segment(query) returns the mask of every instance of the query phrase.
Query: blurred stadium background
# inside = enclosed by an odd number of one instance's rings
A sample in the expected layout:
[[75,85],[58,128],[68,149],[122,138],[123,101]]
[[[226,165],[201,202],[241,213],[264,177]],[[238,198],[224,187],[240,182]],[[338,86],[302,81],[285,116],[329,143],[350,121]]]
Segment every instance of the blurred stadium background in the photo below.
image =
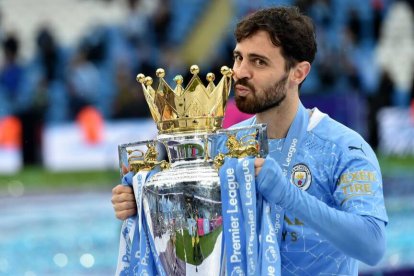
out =
[[[118,248],[120,222],[115,219],[110,201],[112,187],[119,182],[117,144],[156,137],[156,130],[135,77],[138,72],[154,76],[157,67],[166,68],[168,81],[177,73],[188,72],[191,64],[199,64],[202,73],[217,72],[221,65],[232,65],[231,53],[234,46],[232,31],[237,19],[258,8],[273,5],[297,5],[314,20],[317,29],[318,53],[311,74],[302,87],[301,97],[307,107],[315,106],[339,121],[361,133],[377,152],[383,172],[385,196],[390,219],[387,229],[388,247],[385,259],[374,268],[361,264],[360,275],[414,275],[414,124],[414,29],[413,0],[283,0],[276,1],[218,0],[0,0],[0,38],[1,42],[0,69],[0,275],[114,275]],[[226,126],[247,116],[233,111],[226,119]],[[234,106],[230,103],[228,110],[234,110]]]

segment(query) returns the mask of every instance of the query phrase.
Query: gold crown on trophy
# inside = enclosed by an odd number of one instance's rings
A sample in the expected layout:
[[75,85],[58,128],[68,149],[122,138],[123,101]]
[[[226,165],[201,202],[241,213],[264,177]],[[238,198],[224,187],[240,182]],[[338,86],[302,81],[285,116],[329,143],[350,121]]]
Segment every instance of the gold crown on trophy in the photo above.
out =
[[221,73],[223,76],[217,86],[214,83],[215,77],[213,73],[208,73],[206,78],[208,82],[207,88],[202,82],[198,75],[200,68],[196,65],[192,65],[190,71],[193,75],[187,86],[183,88],[183,78],[180,74],[174,78],[176,86],[173,90],[164,79],[165,75],[164,69],[160,68],[156,70],[156,75],[159,79],[158,89],[154,90],[152,86],[153,82],[152,78],[139,73],[135,79],[142,84],[144,94],[152,116],[157,125],[159,134],[184,132],[205,131],[209,132],[221,128],[222,122],[227,101],[231,88],[232,70],[225,66],[221,67]]

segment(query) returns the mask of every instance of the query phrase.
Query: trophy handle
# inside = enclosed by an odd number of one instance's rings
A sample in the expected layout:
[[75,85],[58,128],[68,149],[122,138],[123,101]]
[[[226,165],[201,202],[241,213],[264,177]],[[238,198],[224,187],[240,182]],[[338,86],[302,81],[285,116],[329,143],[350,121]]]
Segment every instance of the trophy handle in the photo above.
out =
[[162,169],[166,169],[169,168],[169,162],[163,160],[159,153],[160,149],[158,147],[161,143],[155,140],[145,140],[147,141],[142,141],[118,145],[119,164],[121,179],[123,176],[123,167],[127,167],[129,171],[133,171],[135,173],[146,170],[147,171],[151,170],[158,166]]
[[249,156],[259,157],[263,157],[267,156],[268,152],[267,129],[267,124],[257,124],[252,126],[233,128],[219,131],[217,134],[226,135],[225,147],[227,150],[227,152],[221,152],[216,155],[214,159],[214,164],[217,170],[224,164],[225,157],[238,158],[243,158]]

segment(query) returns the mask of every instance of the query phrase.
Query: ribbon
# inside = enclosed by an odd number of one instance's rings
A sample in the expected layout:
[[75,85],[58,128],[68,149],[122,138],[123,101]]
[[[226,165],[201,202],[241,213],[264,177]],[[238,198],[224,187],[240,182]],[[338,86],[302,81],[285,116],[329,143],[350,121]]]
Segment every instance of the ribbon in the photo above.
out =
[[241,202],[239,188],[239,184],[236,178],[236,168],[238,163],[237,159],[227,157],[223,165],[220,169],[221,193],[222,206],[223,226],[226,260],[226,267],[227,275],[246,275],[247,270],[245,244],[246,237],[244,227],[243,214],[241,208]]
[[[125,220],[121,228],[120,246],[119,250],[118,263],[116,275],[166,275],[161,265],[151,234],[149,233],[148,220],[148,215],[145,214],[149,211],[148,205],[143,197],[143,187],[147,179],[153,173],[146,171],[141,171],[132,177],[132,186],[134,191],[137,208],[137,215],[129,218]],[[124,185],[130,185],[132,172],[124,176],[122,181]]]
[[[135,215],[124,220],[121,229],[118,258],[116,273],[116,275],[129,275],[129,269],[130,265],[131,257],[132,244],[135,233],[135,228],[137,220],[137,216]],[[122,179],[122,185],[131,185],[132,181],[132,176],[133,176],[132,172],[128,172]]]
[[[288,184],[290,181],[289,177],[297,155],[298,148],[301,148],[303,141],[303,137],[305,136],[307,128],[309,121],[309,115],[305,107],[299,102],[298,110],[293,122],[289,129],[285,140],[282,147],[280,154],[278,154],[278,151],[273,149],[269,152],[269,156],[272,158],[281,166],[284,176],[288,178]],[[283,227],[284,217],[284,209],[279,206],[275,204],[271,204],[270,209],[272,221],[279,244],[281,243],[282,232],[281,228]],[[271,140],[269,148],[276,148],[272,144]]]
[[239,159],[236,170],[236,174],[238,177],[238,181],[240,185],[240,195],[243,217],[243,225],[246,237],[246,248],[245,253],[246,255],[247,275],[257,275],[258,269],[257,270],[258,250],[258,240],[256,206],[256,190],[255,179],[254,158],[249,158],[247,159]]
[[[256,194],[255,181],[254,158],[237,159],[233,158],[226,158],[224,164],[219,171],[222,190],[221,189],[224,234],[224,245],[226,252],[226,269],[227,275],[280,275],[281,268],[279,247],[274,226],[271,219],[270,212],[270,204],[263,201],[261,196]],[[260,217],[257,216],[263,208]]]
[[263,207],[261,229],[261,235],[260,253],[258,262],[261,270],[260,275],[281,275],[281,262],[279,244],[276,231],[271,216],[271,210],[270,205],[267,201],[263,201]]

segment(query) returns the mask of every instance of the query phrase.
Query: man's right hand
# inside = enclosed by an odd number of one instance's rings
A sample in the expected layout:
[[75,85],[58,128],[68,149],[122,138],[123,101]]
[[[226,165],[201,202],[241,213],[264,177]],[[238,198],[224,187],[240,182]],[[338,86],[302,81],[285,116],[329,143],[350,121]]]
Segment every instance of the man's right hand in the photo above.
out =
[[131,216],[136,215],[137,211],[135,198],[132,187],[120,184],[112,189],[112,197],[111,202],[112,202],[116,217],[121,220],[124,220]]

